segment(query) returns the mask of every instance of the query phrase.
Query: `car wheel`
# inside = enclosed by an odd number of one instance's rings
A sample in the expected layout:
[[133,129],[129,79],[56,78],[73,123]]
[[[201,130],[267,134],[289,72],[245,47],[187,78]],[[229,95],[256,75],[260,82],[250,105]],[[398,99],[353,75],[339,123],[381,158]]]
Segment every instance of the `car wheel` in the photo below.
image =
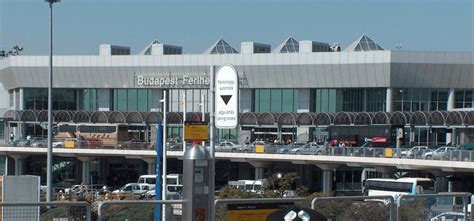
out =
[[316,154],[317,155],[322,155],[322,152],[321,151],[317,151]]
[[234,153],[237,152],[237,148],[236,150],[235,148],[230,151]]
[[38,144],[37,146],[38,148],[42,148],[42,144]]
[[403,155],[402,153],[401,158],[407,158],[407,157],[404,153]]
[[430,160],[433,158],[432,155],[427,155],[425,158],[425,159]]
[[62,145],[57,145],[56,148],[62,148]]
[[245,153],[246,153],[250,152],[247,150],[242,151]]
[[295,151],[295,154],[300,154],[302,153],[298,150],[299,151]]

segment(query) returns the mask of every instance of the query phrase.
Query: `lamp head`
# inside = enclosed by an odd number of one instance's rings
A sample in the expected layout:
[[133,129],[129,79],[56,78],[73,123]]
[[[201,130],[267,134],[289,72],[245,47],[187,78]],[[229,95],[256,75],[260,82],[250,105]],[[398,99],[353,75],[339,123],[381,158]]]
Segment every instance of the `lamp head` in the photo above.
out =
[[44,1],[51,4],[56,3],[61,1],[59,0],[46,0]]

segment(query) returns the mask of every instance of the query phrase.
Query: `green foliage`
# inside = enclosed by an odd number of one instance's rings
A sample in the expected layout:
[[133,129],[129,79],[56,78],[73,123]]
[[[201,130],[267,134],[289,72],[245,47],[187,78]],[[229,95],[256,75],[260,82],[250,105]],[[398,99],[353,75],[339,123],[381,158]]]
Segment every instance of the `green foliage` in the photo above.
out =
[[282,174],[280,178],[278,175],[280,174],[275,174],[270,177],[266,179],[266,181],[263,186],[262,192],[262,196],[265,198],[278,198],[287,196],[289,190],[292,190],[296,181],[296,180],[300,178],[298,174],[293,172],[289,172],[291,173]]

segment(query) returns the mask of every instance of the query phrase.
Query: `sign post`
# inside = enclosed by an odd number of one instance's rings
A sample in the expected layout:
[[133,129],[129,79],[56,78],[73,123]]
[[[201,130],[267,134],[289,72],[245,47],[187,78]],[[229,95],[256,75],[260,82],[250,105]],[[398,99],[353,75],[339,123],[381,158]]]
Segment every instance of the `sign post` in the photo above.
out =
[[230,65],[226,65],[221,67],[217,73],[215,81],[215,112],[216,128],[221,129],[233,129],[237,127],[238,123],[238,78],[237,73],[234,67]]
[[216,129],[233,129],[237,127],[238,123],[238,76],[235,69],[232,65],[221,66],[216,75],[214,66],[210,66],[210,114],[210,143],[209,180],[209,201],[210,215],[210,221],[215,221],[215,215],[214,194],[215,190],[215,145]]

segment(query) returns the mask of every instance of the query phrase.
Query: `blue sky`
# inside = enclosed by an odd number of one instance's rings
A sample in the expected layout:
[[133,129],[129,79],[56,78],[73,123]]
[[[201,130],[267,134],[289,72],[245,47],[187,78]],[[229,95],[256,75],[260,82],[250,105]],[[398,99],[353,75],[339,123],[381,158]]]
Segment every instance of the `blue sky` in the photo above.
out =
[[[397,42],[403,45],[402,50],[421,51],[474,51],[474,4],[472,0],[303,0],[201,0],[197,1],[169,0],[63,0],[54,6],[55,54],[98,54],[98,44],[108,43],[132,47],[132,53],[137,53],[155,38],[165,43],[183,46],[184,53],[201,53],[219,38],[223,38],[239,50],[241,41],[253,41],[271,44],[273,48],[289,35],[298,40],[312,40],[332,43],[337,42],[344,48],[362,34],[366,33],[386,49],[394,49]],[[41,0],[0,0],[0,49],[9,50],[15,43],[25,47],[23,54],[39,55],[48,53],[48,4]]]

